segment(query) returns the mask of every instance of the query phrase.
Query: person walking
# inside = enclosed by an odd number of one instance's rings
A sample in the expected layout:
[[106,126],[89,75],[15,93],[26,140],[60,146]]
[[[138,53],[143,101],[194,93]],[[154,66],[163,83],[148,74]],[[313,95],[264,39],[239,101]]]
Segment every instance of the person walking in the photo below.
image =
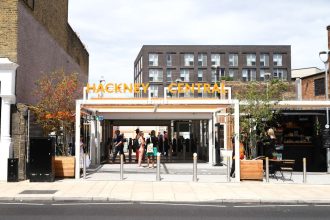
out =
[[140,136],[139,135],[140,131],[138,127],[135,131],[136,133],[135,139],[134,137],[133,142],[133,149],[135,149],[136,156],[135,161],[136,162],[138,162],[139,154],[139,147],[140,149],[139,138]]
[[[155,134],[155,130],[152,130],[150,134],[150,138],[147,139],[147,144],[146,142],[147,148],[147,153],[146,151],[147,159],[147,163],[149,168],[154,168],[154,157],[157,156],[158,148],[158,139]],[[150,167],[150,163],[152,164]]]
[[169,144],[168,135],[166,131],[164,131],[164,136],[163,134],[164,142],[163,140],[164,150],[164,154],[167,160],[168,156],[168,152]]
[[128,145],[129,160],[130,163],[132,160],[132,154],[133,146],[133,142],[132,138],[129,138]]
[[[119,151],[120,156],[121,155],[124,155],[123,148],[124,146],[123,141],[124,143],[123,138],[123,137],[124,136],[120,135],[120,130],[117,130],[115,131],[116,137],[114,140],[114,142],[115,152],[113,154],[112,163],[114,163],[117,155]],[[124,160],[125,162],[125,157]]]
[[135,151],[138,152],[139,157],[138,158],[138,167],[142,167],[142,160],[143,158],[145,145],[144,134],[142,131],[139,131],[138,138],[139,148]]

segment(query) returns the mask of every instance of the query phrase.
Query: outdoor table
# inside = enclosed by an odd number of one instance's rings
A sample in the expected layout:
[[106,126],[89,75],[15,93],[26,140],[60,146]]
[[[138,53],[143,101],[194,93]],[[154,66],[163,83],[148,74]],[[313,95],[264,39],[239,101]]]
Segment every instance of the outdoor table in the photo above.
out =
[[269,168],[269,172],[274,178],[278,179],[278,178],[276,174],[278,172],[282,173],[281,174],[281,178],[283,181],[286,180],[283,172],[288,172],[290,173],[290,177],[289,180],[293,180],[290,178],[292,177],[293,167],[295,163],[295,160],[287,159],[281,160],[273,159],[269,159],[269,164],[270,162]]

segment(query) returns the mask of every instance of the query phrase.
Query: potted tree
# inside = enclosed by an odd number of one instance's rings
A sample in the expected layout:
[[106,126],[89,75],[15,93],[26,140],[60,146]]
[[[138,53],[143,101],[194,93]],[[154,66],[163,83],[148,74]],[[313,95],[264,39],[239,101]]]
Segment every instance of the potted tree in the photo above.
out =
[[72,155],[72,149],[69,148],[70,143],[72,144],[73,131],[74,127],[75,101],[78,97],[78,90],[79,86],[77,74],[74,73],[70,74],[66,74],[62,69],[48,74],[44,74],[40,79],[36,81],[36,87],[34,91],[38,101],[36,105],[30,107],[35,117],[35,121],[43,130],[44,136],[54,136],[56,141],[55,173],[56,177],[74,177],[74,158]]
[[245,149],[246,159],[250,161],[241,161],[241,179],[262,179],[263,175],[263,170],[262,161],[254,160],[250,160],[256,158],[257,154],[257,145],[263,139],[264,132],[267,127],[276,127],[277,116],[279,115],[279,111],[275,107],[283,92],[287,90],[287,84],[278,80],[273,80],[265,84],[265,83],[256,82],[248,83],[241,92],[237,95],[241,103],[240,108],[241,115],[240,120],[240,129],[243,134],[240,140],[244,143]]

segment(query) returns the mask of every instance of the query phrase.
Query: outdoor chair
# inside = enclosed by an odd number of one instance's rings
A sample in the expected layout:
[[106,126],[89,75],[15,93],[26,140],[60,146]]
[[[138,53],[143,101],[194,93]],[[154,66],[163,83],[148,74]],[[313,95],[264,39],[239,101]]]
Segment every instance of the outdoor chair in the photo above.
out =
[[[295,164],[295,160],[283,160],[279,168],[279,170],[281,174],[281,178],[283,181],[288,180],[293,181],[292,178],[293,169]],[[285,177],[285,173],[288,173],[289,177],[287,178]]]

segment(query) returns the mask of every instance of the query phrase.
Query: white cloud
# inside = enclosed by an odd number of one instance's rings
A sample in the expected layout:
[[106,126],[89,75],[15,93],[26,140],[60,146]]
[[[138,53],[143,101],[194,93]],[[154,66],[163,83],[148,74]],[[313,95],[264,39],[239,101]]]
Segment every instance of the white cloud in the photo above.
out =
[[292,45],[292,68],[297,68],[313,66],[323,67],[318,57],[318,51],[327,49],[327,37],[326,26],[330,24],[330,2],[326,0],[305,1],[301,0],[267,0],[262,1],[254,0],[247,1],[239,0],[155,0],[71,0],[69,4],[69,21],[74,30],[78,33],[90,53],[90,81],[95,82],[103,75],[106,81],[122,82],[133,81],[133,63],[139,51],[143,44],[209,44],[224,45],[247,44],[271,44]]

